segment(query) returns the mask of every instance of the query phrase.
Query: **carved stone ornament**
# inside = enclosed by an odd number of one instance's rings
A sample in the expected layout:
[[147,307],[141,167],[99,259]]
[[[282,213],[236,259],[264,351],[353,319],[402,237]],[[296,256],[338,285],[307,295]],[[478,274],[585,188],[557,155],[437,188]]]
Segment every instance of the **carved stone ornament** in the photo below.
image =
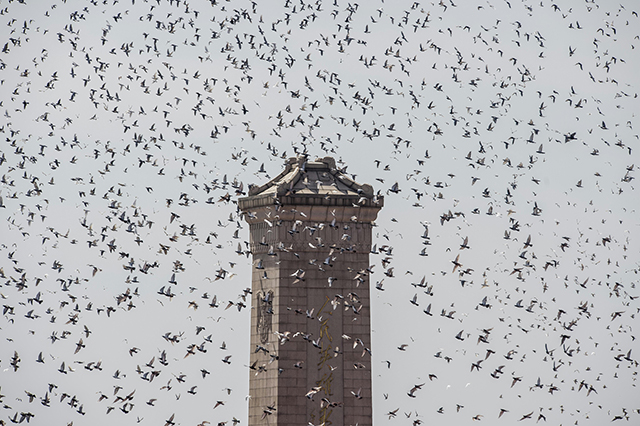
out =
[[273,293],[271,290],[266,292],[259,292],[258,297],[257,316],[256,329],[261,343],[266,345],[272,328],[272,321],[273,309],[272,309]]

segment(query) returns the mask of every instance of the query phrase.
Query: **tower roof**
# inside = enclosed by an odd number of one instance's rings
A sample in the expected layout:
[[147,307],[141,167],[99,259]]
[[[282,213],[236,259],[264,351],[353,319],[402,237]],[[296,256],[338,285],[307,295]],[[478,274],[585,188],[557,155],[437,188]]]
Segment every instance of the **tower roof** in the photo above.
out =
[[370,185],[357,183],[341,171],[337,169],[334,158],[330,157],[319,158],[314,161],[309,161],[304,157],[292,157],[287,160],[284,170],[277,176],[263,185],[250,187],[248,197],[240,198],[238,202],[241,210],[245,210],[249,208],[275,204],[343,206],[375,207],[382,208],[384,198],[375,196],[373,189]]

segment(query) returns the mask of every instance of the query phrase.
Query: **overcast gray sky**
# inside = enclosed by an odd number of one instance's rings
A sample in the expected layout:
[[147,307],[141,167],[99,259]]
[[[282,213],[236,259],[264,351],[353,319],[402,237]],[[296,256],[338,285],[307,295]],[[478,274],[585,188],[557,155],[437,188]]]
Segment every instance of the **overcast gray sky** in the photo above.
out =
[[[179,425],[247,421],[250,307],[236,308],[250,282],[251,258],[235,252],[249,238],[248,227],[238,215],[235,202],[252,183],[261,184],[281,172],[286,157],[307,154],[311,159],[331,155],[360,183],[369,183],[386,198],[373,232],[377,247],[388,246],[392,252],[371,254],[374,422],[393,424],[545,421],[549,424],[604,424],[616,419],[638,423],[636,315],[638,311],[638,195],[635,189],[638,152],[638,18],[636,2],[530,2],[524,1],[356,2],[134,1],[1,2],[0,98],[2,143],[0,150],[0,271],[3,314],[0,323],[0,420],[44,424],[163,424],[171,417]],[[426,382],[411,398],[407,391]],[[388,192],[397,182],[401,192]]]

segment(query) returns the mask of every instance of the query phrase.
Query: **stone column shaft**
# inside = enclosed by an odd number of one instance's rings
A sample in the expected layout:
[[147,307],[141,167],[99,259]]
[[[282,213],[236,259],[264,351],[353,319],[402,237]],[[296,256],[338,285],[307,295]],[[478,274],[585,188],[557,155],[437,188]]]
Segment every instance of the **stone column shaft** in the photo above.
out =
[[[310,424],[330,426],[371,425],[371,368],[369,294],[369,253],[371,249],[372,224],[382,204],[374,205],[369,187],[367,197],[362,197],[362,187],[350,181],[354,190],[347,189],[335,195],[324,193],[296,193],[295,188],[307,175],[298,169],[314,170],[327,181],[327,175],[333,178],[337,189],[346,182],[331,165],[333,159],[314,163],[290,162],[290,166],[275,180],[278,185],[276,193],[253,194],[239,201],[250,228],[250,248],[252,255],[252,296],[249,425],[297,426]],[[290,188],[289,192],[278,196],[283,185]],[[286,175],[298,179],[287,182]]]

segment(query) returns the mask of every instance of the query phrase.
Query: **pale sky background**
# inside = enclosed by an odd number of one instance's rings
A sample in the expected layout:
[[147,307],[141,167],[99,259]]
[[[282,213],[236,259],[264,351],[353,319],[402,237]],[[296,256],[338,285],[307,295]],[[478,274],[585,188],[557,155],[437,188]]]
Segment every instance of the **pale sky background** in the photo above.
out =
[[[0,97],[2,144],[0,150],[0,271],[3,314],[0,323],[0,421],[52,425],[162,424],[173,415],[178,425],[247,423],[250,306],[240,311],[234,306],[250,283],[251,258],[235,252],[249,238],[248,227],[237,214],[235,202],[251,183],[262,184],[282,170],[285,158],[305,153],[311,158],[332,155],[359,183],[369,183],[386,198],[373,233],[377,247],[392,246],[391,254],[371,254],[373,414],[375,424],[449,424],[541,422],[554,425],[603,424],[618,420],[640,423],[637,332],[640,204],[635,187],[640,148],[637,128],[640,25],[636,2],[460,1],[425,2],[165,1],[0,1]],[[406,393],[425,382],[412,399]],[[186,357],[191,344],[203,348]],[[224,279],[214,279],[221,268],[228,272]],[[462,267],[452,273],[457,255]],[[427,287],[414,287],[424,276]],[[397,182],[400,193],[387,191]]]

